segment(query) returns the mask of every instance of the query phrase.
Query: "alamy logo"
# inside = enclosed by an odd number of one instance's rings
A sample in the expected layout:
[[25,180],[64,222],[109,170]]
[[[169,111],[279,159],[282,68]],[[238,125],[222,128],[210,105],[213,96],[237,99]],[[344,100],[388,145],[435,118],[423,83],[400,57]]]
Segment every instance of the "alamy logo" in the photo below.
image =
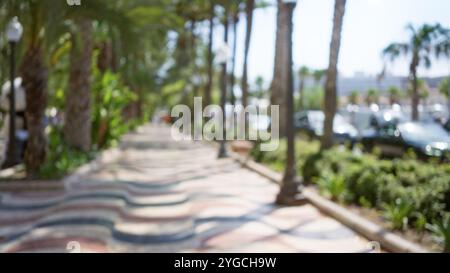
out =
[[67,252],[70,253],[81,253],[82,251],[81,244],[77,241],[71,241],[67,243],[66,248]]
[[80,6],[81,4],[81,0],[66,0],[67,4],[70,6]]

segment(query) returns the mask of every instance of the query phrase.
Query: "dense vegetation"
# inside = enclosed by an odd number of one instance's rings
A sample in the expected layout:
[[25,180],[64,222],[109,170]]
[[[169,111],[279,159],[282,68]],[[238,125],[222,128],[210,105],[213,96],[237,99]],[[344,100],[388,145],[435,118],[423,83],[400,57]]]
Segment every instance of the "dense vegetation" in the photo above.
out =
[[[414,154],[410,153],[404,159],[387,160],[373,154],[367,154],[355,153],[339,146],[327,151],[320,152],[318,142],[309,142],[297,140],[297,170],[303,177],[305,182],[316,186],[323,195],[335,201],[348,204],[356,204],[363,207],[376,209],[390,224],[393,229],[399,230],[414,229],[420,233],[428,231],[432,231],[439,235],[439,240],[444,240],[443,245],[448,249],[450,243],[448,231],[450,212],[450,165],[433,162],[423,162],[414,158]],[[257,161],[267,164],[275,170],[281,171],[285,163],[285,152],[286,146],[283,142],[279,149],[273,152],[260,152],[258,148],[252,149],[252,155]]]
[[[203,96],[206,104],[218,102],[218,88],[212,37],[216,27],[221,26],[236,34],[237,25],[242,17],[248,18],[245,49],[245,59],[248,54],[253,10],[265,6],[264,1],[246,0],[233,1],[207,0],[184,1],[162,0],[143,1],[137,0],[98,0],[82,1],[81,5],[70,6],[65,1],[43,0],[6,0],[0,2],[0,47],[1,56],[0,84],[9,80],[9,62],[10,48],[4,32],[9,21],[16,15],[23,26],[24,32],[17,49],[18,76],[23,78],[27,104],[26,112],[29,138],[24,160],[28,178],[57,178],[93,158],[97,151],[116,145],[121,135],[143,122],[147,121],[157,107],[165,109],[180,103],[191,105],[193,96]],[[243,80],[236,79],[234,71],[230,73],[231,87],[241,83],[245,92],[251,92],[247,78],[248,68],[245,62]],[[236,53],[235,49],[232,60],[234,70]],[[230,99],[235,100],[234,93],[230,92]],[[49,124],[43,125],[43,120],[50,120]],[[246,100],[251,95],[244,94]]]

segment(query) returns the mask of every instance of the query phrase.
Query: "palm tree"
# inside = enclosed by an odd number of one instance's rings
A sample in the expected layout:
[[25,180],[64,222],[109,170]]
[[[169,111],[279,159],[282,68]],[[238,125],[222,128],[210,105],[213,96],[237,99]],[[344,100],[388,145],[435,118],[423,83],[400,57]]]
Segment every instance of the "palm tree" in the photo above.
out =
[[[419,98],[419,102],[421,99],[426,106],[426,101],[429,96],[429,87],[424,79],[418,79],[417,82],[417,91]],[[411,94],[413,93],[413,85],[411,82],[408,86],[408,93]]]
[[255,0],[247,0],[245,9],[246,11],[246,17],[247,21],[246,32],[245,42],[244,57],[243,71],[242,82],[242,103],[244,107],[246,107],[248,103],[248,92],[249,94],[248,87],[248,57],[250,46],[253,22],[253,13],[255,4]]
[[207,83],[205,87],[204,96],[204,103],[206,106],[211,104],[212,98],[213,73],[214,68],[213,65],[213,61],[214,57],[213,52],[214,27],[215,9],[215,5],[213,1],[212,0],[210,5],[209,26],[209,37],[208,46],[207,69]]
[[23,86],[26,91],[26,116],[28,135],[27,148],[25,154],[25,162],[27,177],[34,178],[38,176],[40,166],[45,162],[47,151],[47,141],[45,133],[45,111],[47,104],[47,98],[48,70],[45,61],[44,48],[49,45],[57,39],[53,35],[60,26],[65,14],[66,5],[60,1],[55,2],[50,0],[28,0],[21,2],[21,5],[15,5],[14,1],[5,2],[6,6],[10,3],[11,7],[5,6],[10,10],[14,10],[21,13],[21,20],[24,25],[24,39],[25,52],[22,61],[20,72],[23,79]]
[[235,73],[236,62],[237,46],[238,39],[237,35],[238,33],[237,28],[239,21],[239,3],[233,3],[236,4],[231,7],[232,19],[233,41],[232,62],[231,66],[230,85],[230,101],[232,105],[235,105],[236,101],[234,90],[236,80]]
[[92,27],[92,22],[90,19],[82,18],[75,21],[74,30],[71,35],[70,69],[69,80],[69,85],[68,92],[66,96],[66,115],[64,131],[66,140],[69,145],[77,149],[88,152],[91,146],[91,94],[90,81],[92,61],[92,50],[93,46]]
[[287,94],[288,73],[286,70],[289,62],[288,53],[288,44],[286,43],[289,33],[287,18],[288,9],[282,0],[278,0],[277,22],[276,43],[275,47],[274,74],[271,86],[271,105],[280,105],[279,120],[279,126],[280,136],[285,135],[286,129],[286,122],[285,118],[287,114],[286,98]]
[[326,70],[320,69],[316,70],[313,71],[313,75],[314,81],[316,86],[320,85],[320,83],[322,79],[326,73]]
[[349,103],[353,105],[358,105],[359,103],[359,92],[355,90],[353,92],[352,90],[349,96]]
[[437,58],[443,55],[450,55],[450,48],[448,45],[450,37],[450,31],[439,24],[433,25],[426,24],[416,29],[411,25],[406,26],[411,36],[410,41],[405,43],[393,43],[384,49],[383,54],[388,57],[393,61],[397,58],[402,55],[411,57],[409,72],[412,85],[412,119],[416,122],[419,118],[419,113],[418,108],[420,97],[418,90],[418,78],[417,71],[418,67],[422,65],[427,68],[431,67],[430,55],[434,52]]
[[337,108],[337,77],[338,69],[337,69],[339,53],[341,41],[341,35],[345,10],[346,0],[335,0],[333,29],[330,50],[329,64],[325,86],[325,99],[324,106],[325,113],[324,132],[321,145],[321,150],[331,148],[333,144],[333,128],[334,118]]
[[[65,118],[64,131],[65,139],[68,145],[81,151],[88,152],[91,146],[91,130],[92,126],[91,117],[91,76],[93,41],[93,19],[98,22],[105,23],[111,28],[113,23],[125,25],[129,23],[125,15],[112,7],[103,0],[91,0],[83,5],[75,12],[69,12],[67,15],[70,26],[70,40],[71,44],[69,78],[68,91],[65,98]],[[105,72],[106,70],[114,68],[113,59],[114,59],[111,39],[106,39],[101,42],[98,66],[101,72]],[[102,12],[100,15],[96,12],[102,8]]]
[[401,90],[398,88],[394,86],[391,86],[388,90],[390,103],[391,105],[398,104],[400,103],[401,95]]
[[366,98],[366,102],[368,106],[371,106],[373,104],[379,104],[379,100],[380,94],[379,96],[379,91],[373,88],[371,88],[367,91]]
[[310,76],[311,74],[311,72],[309,68],[305,66],[302,66],[299,71],[300,82],[299,93],[299,105],[301,110],[305,109],[304,108],[304,91],[306,78]]

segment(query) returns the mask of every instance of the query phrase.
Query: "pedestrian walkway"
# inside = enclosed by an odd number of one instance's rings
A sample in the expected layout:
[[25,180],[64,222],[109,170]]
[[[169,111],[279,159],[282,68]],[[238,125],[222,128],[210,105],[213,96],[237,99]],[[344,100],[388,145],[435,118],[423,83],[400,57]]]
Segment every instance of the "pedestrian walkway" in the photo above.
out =
[[124,137],[122,155],[118,161],[102,167],[100,170],[77,182],[70,184],[65,192],[46,192],[11,194],[2,194],[0,206],[0,252],[65,252],[73,250],[87,252],[369,252],[368,242],[335,220],[323,215],[310,204],[302,207],[280,208],[272,205],[279,187],[259,175],[241,167],[231,159],[217,160],[215,147],[203,143],[173,142],[168,128],[149,125],[142,128],[138,132]]

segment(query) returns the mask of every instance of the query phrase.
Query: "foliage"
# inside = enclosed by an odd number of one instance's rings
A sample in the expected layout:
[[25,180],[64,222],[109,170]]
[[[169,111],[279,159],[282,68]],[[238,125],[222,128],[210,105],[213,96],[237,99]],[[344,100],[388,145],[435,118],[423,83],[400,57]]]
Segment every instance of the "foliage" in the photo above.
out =
[[412,65],[416,67],[422,65],[428,69],[431,65],[431,54],[435,54],[438,58],[442,55],[449,56],[450,52],[449,42],[450,30],[438,24],[434,25],[425,24],[417,28],[410,24],[406,27],[410,34],[410,41],[403,43],[393,43],[384,49],[383,54],[392,61],[403,55],[407,56],[412,55]]
[[324,92],[323,88],[319,87],[316,87],[312,88],[306,88],[304,91],[304,109],[307,110],[318,110],[323,109]]
[[355,90],[352,90],[350,94],[348,100],[350,104],[357,105],[359,104],[360,94],[359,96],[359,91]]
[[441,82],[439,86],[439,90],[441,94],[448,98],[449,96],[450,89],[449,84],[449,78],[444,79],[442,82]]
[[64,142],[64,138],[63,133],[61,129],[56,127],[51,127],[49,135],[49,150],[46,161],[41,167],[39,173],[40,178],[45,179],[58,179],[63,177],[69,173],[73,172],[77,168],[88,162],[94,158],[94,153],[85,153],[71,148]]
[[405,230],[408,226],[408,222],[413,208],[412,204],[408,201],[399,198],[392,204],[385,204],[383,210],[383,214],[386,219],[391,223],[393,228],[400,230]]
[[123,82],[119,75],[108,71],[105,73],[100,73],[97,69],[94,72],[94,79],[92,91],[94,100],[92,118],[92,125],[93,141],[97,148],[104,148],[116,145],[121,135],[127,132],[130,127],[130,123],[125,121],[123,117],[123,109],[132,102],[136,100],[136,96]]
[[[274,151],[268,152],[262,152],[260,148],[260,143],[256,143],[253,148],[251,152],[252,157],[257,161],[269,165],[273,170],[280,171],[284,170],[284,162],[286,157],[286,153],[287,145],[285,139],[280,141],[279,148]],[[301,172],[303,165],[307,158],[316,153],[319,149],[319,142],[312,142],[312,143],[302,140],[298,140],[296,143],[296,151],[297,169]]]
[[372,88],[367,91],[366,100],[367,105],[375,104],[379,104],[379,99],[380,95],[378,90]]
[[342,202],[345,200],[346,194],[346,188],[345,181],[343,177],[338,175],[334,175],[328,172],[324,172],[326,173],[322,173],[317,182],[318,187],[322,195],[326,196],[328,198]]
[[[336,148],[326,151],[319,151],[319,145],[317,141],[308,142],[301,140],[296,140],[296,154],[298,174],[303,176],[305,183],[317,185],[320,192],[325,196],[339,202],[344,202],[378,210],[391,225],[395,229],[413,228],[420,232],[424,232],[426,224],[442,221],[442,211],[450,212],[450,164],[438,164],[431,162],[425,162],[410,158],[389,160],[381,159],[373,154],[364,154],[354,153],[345,149]],[[257,145],[252,152],[255,160],[267,164],[274,169],[279,171],[283,170],[286,149],[285,143],[281,142],[280,148],[272,152],[260,152]]]
[[450,215],[448,214],[447,214],[435,221],[435,223],[427,226],[430,231],[434,234],[435,239],[439,244],[443,245],[445,254],[446,253],[450,253]]
[[390,88],[389,86],[388,92],[390,99],[390,104],[397,104],[395,103],[399,104],[402,97],[402,93],[400,89],[395,86],[391,86]]

